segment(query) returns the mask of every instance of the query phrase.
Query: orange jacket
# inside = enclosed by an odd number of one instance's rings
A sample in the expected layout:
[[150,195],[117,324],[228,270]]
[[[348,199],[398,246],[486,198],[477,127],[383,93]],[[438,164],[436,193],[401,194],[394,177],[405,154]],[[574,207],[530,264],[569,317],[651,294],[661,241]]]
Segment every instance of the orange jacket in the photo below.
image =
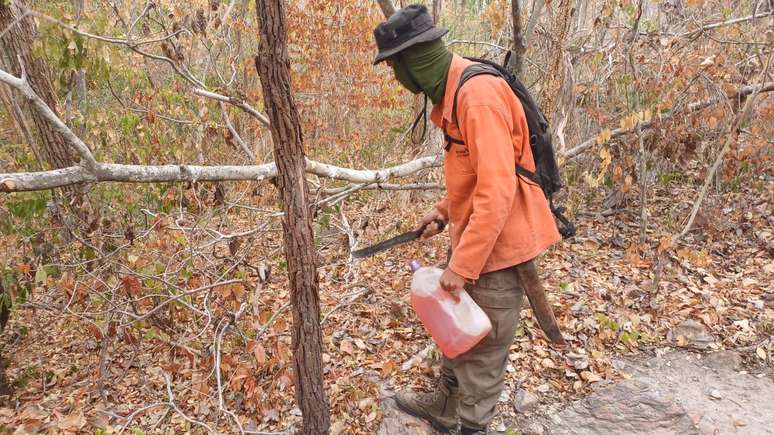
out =
[[460,90],[457,103],[457,117],[459,125],[452,123],[452,109],[454,94],[462,72],[471,62],[454,54],[447,78],[445,94],[442,102],[434,107],[431,114],[432,122],[453,137],[464,140],[465,145],[453,144],[446,154],[444,166],[447,196],[435,206],[448,220],[453,253],[448,268],[469,280],[477,280],[480,274],[498,270],[531,260],[561,239],[547,201],[540,187],[515,174],[516,163],[533,172],[535,168],[528,137],[528,127],[521,103],[504,80],[490,75],[477,76],[469,80]]

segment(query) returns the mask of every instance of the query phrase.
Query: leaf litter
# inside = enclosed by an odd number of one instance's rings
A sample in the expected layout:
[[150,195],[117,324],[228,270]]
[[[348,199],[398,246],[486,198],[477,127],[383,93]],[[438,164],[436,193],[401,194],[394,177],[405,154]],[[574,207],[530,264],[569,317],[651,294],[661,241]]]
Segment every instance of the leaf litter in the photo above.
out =
[[[590,201],[576,214],[578,236],[554,247],[540,259],[540,269],[561,326],[571,345],[565,353],[551,347],[526,306],[509,357],[502,413],[511,413],[517,390],[526,390],[542,401],[562,402],[587,395],[596,384],[624,377],[612,362],[614,355],[648,353],[665,346],[688,346],[690,337],[667,334],[687,319],[701,326],[712,339],[707,342],[708,349],[743,349],[747,364],[771,367],[774,344],[768,339],[774,332],[774,297],[772,293],[772,203],[751,188],[714,195],[704,205],[704,220],[674,249],[660,250],[661,241],[675,233],[675,228],[662,226],[658,219],[650,219],[647,243],[639,244],[636,201],[608,216]],[[226,433],[235,430],[231,420],[220,418],[212,343],[200,338],[177,344],[173,338],[197,324],[181,315],[177,324],[148,327],[143,335],[124,325],[115,330],[76,315],[61,315],[60,308],[76,295],[68,276],[45,279],[7,327],[17,335],[4,346],[9,376],[16,388],[13,399],[0,409],[0,424],[18,431],[65,432],[102,429],[113,434],[131,418],[130,426],[153,434],[192,430],[191,423],[162,403],[167,400],[165,376],[170,376],[175,403],[188,415]],[[353,264],[348,256],[348,243],[339,232],[320,236],[320,294],[324,345],[323,366],[335,433],[374,433],[381,423],[380,386],[430,388],[437,373],[439,355],[413,313],[407,298],[410,259],[440,265],[446,261],[446,236],[407,245]],[[257,261],[274,272],[212,292],[218,303],[234,311],[242,301],[250,305],[236,326],[261,336],[244,338],[228,333],[222,342],[221,363],[224,405],[234,411],[243,427],[263,431],[283,431],[300,423],[300,412],[294,403],[291,322],[279,234],[270,232],[251,251]],[[351,202],[346,211],[362,247],[409,228],[431,203],[423,202],[406,208],[396,201],[384,201],[377,213],[372,202]],[[648,207],[652,216],[687,216],[694,188],[673,183],[657,190]],[[126,293],[136,294],[142,290],[135,277],[121,277],[120,284]],[[143,261],[142,247],[135,251],[134,263]],[[772,181],[764,181],[764,191],[773,191]],[[597,187],[599,197],[605,195],[605,187]]]

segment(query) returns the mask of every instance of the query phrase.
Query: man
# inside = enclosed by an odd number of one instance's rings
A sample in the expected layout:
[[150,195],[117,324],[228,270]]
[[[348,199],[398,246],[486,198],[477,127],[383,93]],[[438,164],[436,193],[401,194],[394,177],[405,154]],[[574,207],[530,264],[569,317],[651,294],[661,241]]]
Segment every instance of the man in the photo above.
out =
[[453,359],[444,358],[437,389],[429,394],[402,392],[396,396],[397,405],[406,412],[429,421],[436,429],[446,433],[456,427],[459,417],[462,434],[485,434],[487,426],[493,417],[503,383],[506,361],[518,322],[524,294],[513,266],[531,261],[560,239],[550,208],[540,187],[515,173],[517,164],[531,171],[535,170],[525,115],[520,102],[503,79],[490,75],[474,76],[458,91],[456,117],[452,113],[455,92],[463,70],[473,63],[450,52],[440,38],[448,31],[437,27],[423,5],[413,5],[399,10],[373,31],[379,50],[374,64],[386,61],[393,68],[396,79],[407,89],[416,94],[423,92],[433,103],[431,121],[456,140],[448,143],[444,166],[447,196],[422,218],[420,225],[429,223],[422,237],[429,237],[441,232],[433,220],[440,219],[448,224],[453,252],[440,282],[447,292],[464,287],[491,319],[493,330],[471,350]]

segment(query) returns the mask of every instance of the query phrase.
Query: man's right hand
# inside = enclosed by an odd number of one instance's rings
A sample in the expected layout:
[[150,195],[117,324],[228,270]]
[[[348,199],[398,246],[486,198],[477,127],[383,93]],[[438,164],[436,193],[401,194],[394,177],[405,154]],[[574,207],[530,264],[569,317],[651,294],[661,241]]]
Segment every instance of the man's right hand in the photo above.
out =
[[424,231],[421,236],[421,239],[426,239],[440,233],[443,229],[434,221],[439,220],[447,223],[446,217],[442,214],[435,208],[434,208],[424,216],[421,220],[419,224],[416,228],[418,231],[423,225],[427,224]]

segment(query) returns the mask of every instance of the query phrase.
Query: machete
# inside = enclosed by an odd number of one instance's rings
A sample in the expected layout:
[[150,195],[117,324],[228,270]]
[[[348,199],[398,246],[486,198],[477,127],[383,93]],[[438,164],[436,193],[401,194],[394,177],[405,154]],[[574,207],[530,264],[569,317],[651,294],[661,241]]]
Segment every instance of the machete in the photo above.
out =
[[[371,256],[377,253],[391,248],[398,245],[420,238],[422,234],[430,223],[426,223],[416,230],[407,232],[392,238],[368,247],[354,251],[350,254],[355,258],[362,258]],[[444,221],[437,219],[433,221],[438,225],[440,232],[444,229],[445,225]]]
[[567,343],[562,335],[552,309],[546,298],[546,294],[539,277],[534,261],[528,261],[515,266],[517,275],[531,306],[539,325],[551,342],[560,347],[565,347]]

